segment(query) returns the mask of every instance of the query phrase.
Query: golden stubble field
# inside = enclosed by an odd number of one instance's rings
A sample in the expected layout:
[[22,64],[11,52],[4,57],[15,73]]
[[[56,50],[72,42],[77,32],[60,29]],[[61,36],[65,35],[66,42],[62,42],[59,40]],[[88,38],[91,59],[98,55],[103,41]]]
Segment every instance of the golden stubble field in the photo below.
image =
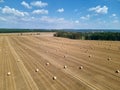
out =
[[120,67],[120,42],[116,41],[105,41],[73,40],[64,38],[52,37],[52,33],[42,33],[39,35],[23,35],[23,36],[16,34],[8,35],[4,34],[0,35],[0,90],[120,90],[120,71],[119,73]]

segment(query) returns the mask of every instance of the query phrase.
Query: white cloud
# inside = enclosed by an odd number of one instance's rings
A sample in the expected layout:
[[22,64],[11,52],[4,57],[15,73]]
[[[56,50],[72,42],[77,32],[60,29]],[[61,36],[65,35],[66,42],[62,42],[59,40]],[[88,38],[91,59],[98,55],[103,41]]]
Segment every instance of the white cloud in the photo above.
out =
[[61,8],[56,11],[60,13],[64,12],[64,10],[65,9]]
[[39,10],[35,10],[31,13],[36,14],[48,14],[48,10],[40,9]]
[[[45,16],[39,17],[30,17],[32,16],[24,17],[19,17],[21,18],[13,16],[9,17],[10,16],[4,16],[7,20],[7,24],[8,22],[10,27],[19,28],[35,28],[33,29],[37,28],[41,29],[39,28],[52,29],[58,29],[69,28],[73,28],[76,23],[70,20],[65,20],[65,19],[61,17],[62,18],[54,17]],[[2,23],[2,27],[4,25],[9,25],[4,23],[6,22],[1,22],[0,21],[0,25]],[[9,22],[10,21],[12,22]]]
[[62,21],[64,21],[64,18],[51,18],[46,16],[42,16],[40,19],[41,21],[46,22],[52,23],[57,22],[55,23]]
[[79,20],[76,20],[75,23],[78,24],[79,24]]
[[90,8],[89,7],[89,11],[93,11],[99,14],[107,14],[108,12],[108,7],[106,6],[101,7],[99,4],[98,6]]
[[45,16],[43,16],[40,18],[40,22],[45,23],[43,24],[48,26],[46,28],[52,29],[50,28],[54,29],[52,28],[57,29],[69,28],[73,28],[75,23],[71,21],[67,20],[66,20],[63,18],[57,18]]
[[119,23],[119,20],[113,20],[113,23]]
[[7,14],[11,14],[17,16],[23,16],[30,15],[26,12],[22,12],[13,8],[11,8],[7,6],[6,5],[3,9],[2,7],[2,13]]
[[0,0],[0,4],[2,2],[4,2],[4,0]]
[[22,17],[21,20],[25,22],[30,22],[35,20],[35,17]]
[[40,7],[43,8],[41,7],[45,7],[49,4],[41,1],[34,1],[32,2],[31,3],[32,6]]
[[32,8],[29,4],[24,1],[22,1],[21,4],[22,5],[27,8],[30,9]]
[[116,14],[112,14],[113,17],[116,17]]
[[88,13],[88,15],[80,17],[80,19],[87,20],[91,19],[90,18],[90,15]]
[[3,17],[0,17],[0,21],[7,21],[7,19]]
[[118,19],[117,15],[114,13],[109,16],[111,20],[112,19],[114,20]]

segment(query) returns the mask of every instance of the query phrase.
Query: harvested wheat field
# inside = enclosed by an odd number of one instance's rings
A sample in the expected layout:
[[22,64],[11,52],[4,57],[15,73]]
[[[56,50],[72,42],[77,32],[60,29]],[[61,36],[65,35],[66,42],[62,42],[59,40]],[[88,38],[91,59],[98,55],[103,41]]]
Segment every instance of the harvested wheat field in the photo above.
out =
[[73,40],[64,38],[52,37],[52,34],[47,33],[47,34],[43,33],[45,34],[35,35],[23,35],[21,36],[17,34],[11,35],[1,35],[0,38],[0,90],[120,90],[120,42],[114,41],[103,41]]

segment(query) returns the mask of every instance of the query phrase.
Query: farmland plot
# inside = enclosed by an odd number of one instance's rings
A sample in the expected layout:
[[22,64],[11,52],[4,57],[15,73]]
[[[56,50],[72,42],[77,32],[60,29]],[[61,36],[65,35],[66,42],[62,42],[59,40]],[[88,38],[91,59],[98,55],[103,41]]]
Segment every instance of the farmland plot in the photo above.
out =
[[87,41],[81,40],[72,40],[63,38],[53,37],[49,36],[51,35],[34,36],[36,35],[30,36],[31,35],[21,36],[14,35],[12,36],[7,36],[4,35],[0,36],[0,90],[120,90],[120,71],[119,73],[120,67],[120,42],[114,41],[116,42],[110,41],[93,41],[85,40]]

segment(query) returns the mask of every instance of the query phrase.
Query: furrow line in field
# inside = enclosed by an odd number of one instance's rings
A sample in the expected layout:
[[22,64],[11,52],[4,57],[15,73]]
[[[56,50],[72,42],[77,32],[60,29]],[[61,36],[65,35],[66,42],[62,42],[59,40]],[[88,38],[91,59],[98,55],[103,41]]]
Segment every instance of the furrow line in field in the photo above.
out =
[[[39,53],[35,50],[29,46],[23,43],[21,44],[23,45],[32,51],[41,56],[45,58],[43,59],[45,59],[49,61],[54,65],[57,67],[63,67],[60,65],[49,57],[45,57],[47,56],[43,54],[39,52]],[[89,85],[87,86],[94,90],[99,90],[97,87],[90,84],[87,83],[89,82],[84,81],[84,83],[86,86]],[[83,80],[81,79],[80,78],[78,75],[79,79],[77,78],[75,79],[77,79],[83,83]],[[70,75],[73,77],[74,77],[74,75]],[[70,74],[67,72],[66,72],[66,73]]]
[[[30,74],[24,65],[22,61],[21,63],[17,63],[19,69],[21,73],[24,78],[24,80],[25,80],[27,85],[28,85],[29,90],[38,90],[38,88],[36,84],[32,78]],[[14,57],[16,60],[20,59],[18,55],[15,51],[11,44],[10,43],[7,37],[6,39],[7,41],[11,51],[14,56]]]

